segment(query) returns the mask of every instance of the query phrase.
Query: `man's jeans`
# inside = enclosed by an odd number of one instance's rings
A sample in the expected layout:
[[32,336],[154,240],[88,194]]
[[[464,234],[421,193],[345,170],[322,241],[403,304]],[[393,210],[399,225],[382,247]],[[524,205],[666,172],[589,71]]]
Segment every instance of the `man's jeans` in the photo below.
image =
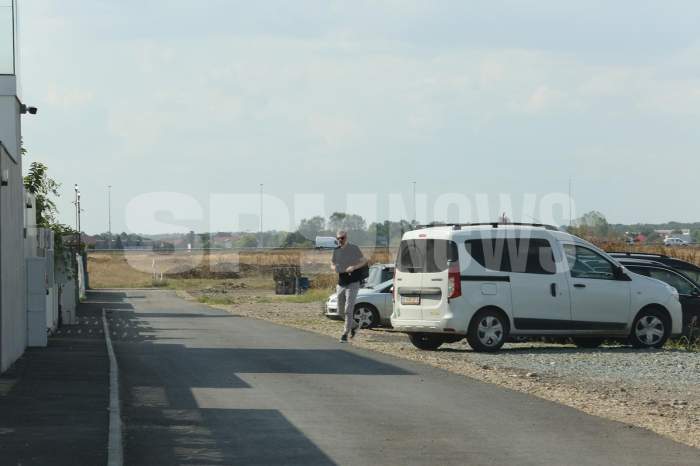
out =
[[345,312],[345,320],[344,333],[349,335],[352,328],[356,327],[354,319],[354,308],[357,296],[359,290],[360,282],[351,283],[345,286],[337,285],[337,298],[338,312]]

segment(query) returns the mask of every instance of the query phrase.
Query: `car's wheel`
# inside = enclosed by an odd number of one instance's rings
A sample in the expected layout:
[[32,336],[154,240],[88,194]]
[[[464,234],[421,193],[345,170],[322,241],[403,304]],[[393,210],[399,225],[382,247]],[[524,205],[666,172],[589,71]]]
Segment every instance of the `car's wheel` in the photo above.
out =
[[444,341],[443,337],[439,334],[421,333],[409,333],[409,338],[412,344],[418,349],[432,351],[437,349]]
[[602,338],[581,337],[572,338],[573,343],[580,348],[597,348],[603,343],[604,339]]
[[365,304],[357,304],[354,309],[354,318],[355,322],[359,327],[364,329],[376,327],[379,323],[379,315],[377,311],[373,306]]
[[663,346],[668,338],[670,333],[670,323],[665,313],[657,309],[651,307],[642,310],[638,315],[634,321],[629,340],[633,347],[640,348],[659,348]]
[[479,312],[473,319],[467,334],[467,341],[474,350],[483,352],[496,351],[504,344],[508,335],[509,325],[504,315],[500,312],[494,309],[487,309]]

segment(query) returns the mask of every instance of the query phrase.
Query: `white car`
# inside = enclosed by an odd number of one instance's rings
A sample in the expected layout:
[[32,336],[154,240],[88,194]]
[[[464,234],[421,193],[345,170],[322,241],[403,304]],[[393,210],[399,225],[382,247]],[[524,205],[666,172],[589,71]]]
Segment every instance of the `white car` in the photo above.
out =
[[663,244],[666,246],[687,246],[688,242],[680,238],[674,237],[668,237],[663,240]]
[[[393,281],[389,280],[373,286],[366,286],[359,289],[354,311],[354,319],[360,328],[372,328],[378,325],[389,326],[392,309],[392,291]],[[325,315],[329,318],[339,320],[343,320],[345,317],[343,312],[339,312],[337,302],[337,296],[334,292],[329,298],[325,304]]]
[[663,282],[629,272],[614,259],[590,243],[550,226],[522,224],[492,224],[437,225],[404,233],[398,254],[394,285],[395,300],[391,322],[395,330],[406,332],[415,346],[422,349],[437,349],[442,343],[458,341],[464,337],[476,351],[496,351],[510,338],[550,336],[569,336],[581,347],[596,347],[607,338],[627,338],[634,347],[661,347],[669,337],[681,334],[682,311],[677,290]]

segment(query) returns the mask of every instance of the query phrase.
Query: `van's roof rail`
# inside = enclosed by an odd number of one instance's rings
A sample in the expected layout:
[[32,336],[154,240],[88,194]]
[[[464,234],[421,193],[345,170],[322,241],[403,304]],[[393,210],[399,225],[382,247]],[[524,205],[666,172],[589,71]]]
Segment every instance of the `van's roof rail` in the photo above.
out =
[[497,228],[500,226],[524,226],[539,227],[554,231],[560,231],[557,227],[552,225],[536,223],[530,223],[510,222],[506,223],[500,222],[485,222],[481,223],[436,223],[423,225],[419,225],[415,228],[419,229],[437,227],[443,227],[447,226],[457,230],[461,229],[461,227],[478,226],[490,226],[493,228]]

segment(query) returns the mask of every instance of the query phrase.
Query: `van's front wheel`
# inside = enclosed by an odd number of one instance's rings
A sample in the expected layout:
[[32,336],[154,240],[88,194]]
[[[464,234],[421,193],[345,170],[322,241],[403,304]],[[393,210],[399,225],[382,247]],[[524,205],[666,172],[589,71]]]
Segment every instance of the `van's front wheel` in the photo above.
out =
[[501,348],[507,338],[508,330],[508,323],[502,313],[494,309],[486,309],[478,313],[472,321],[467,334],[467,340],[469,344],[475,351],[484,352],[496,351]]
[[412,344],[417,348],[423,350],[433,351],[440,347],[444,340],[441,335],[437,334],[423,333],[410,333],[409,338]]

